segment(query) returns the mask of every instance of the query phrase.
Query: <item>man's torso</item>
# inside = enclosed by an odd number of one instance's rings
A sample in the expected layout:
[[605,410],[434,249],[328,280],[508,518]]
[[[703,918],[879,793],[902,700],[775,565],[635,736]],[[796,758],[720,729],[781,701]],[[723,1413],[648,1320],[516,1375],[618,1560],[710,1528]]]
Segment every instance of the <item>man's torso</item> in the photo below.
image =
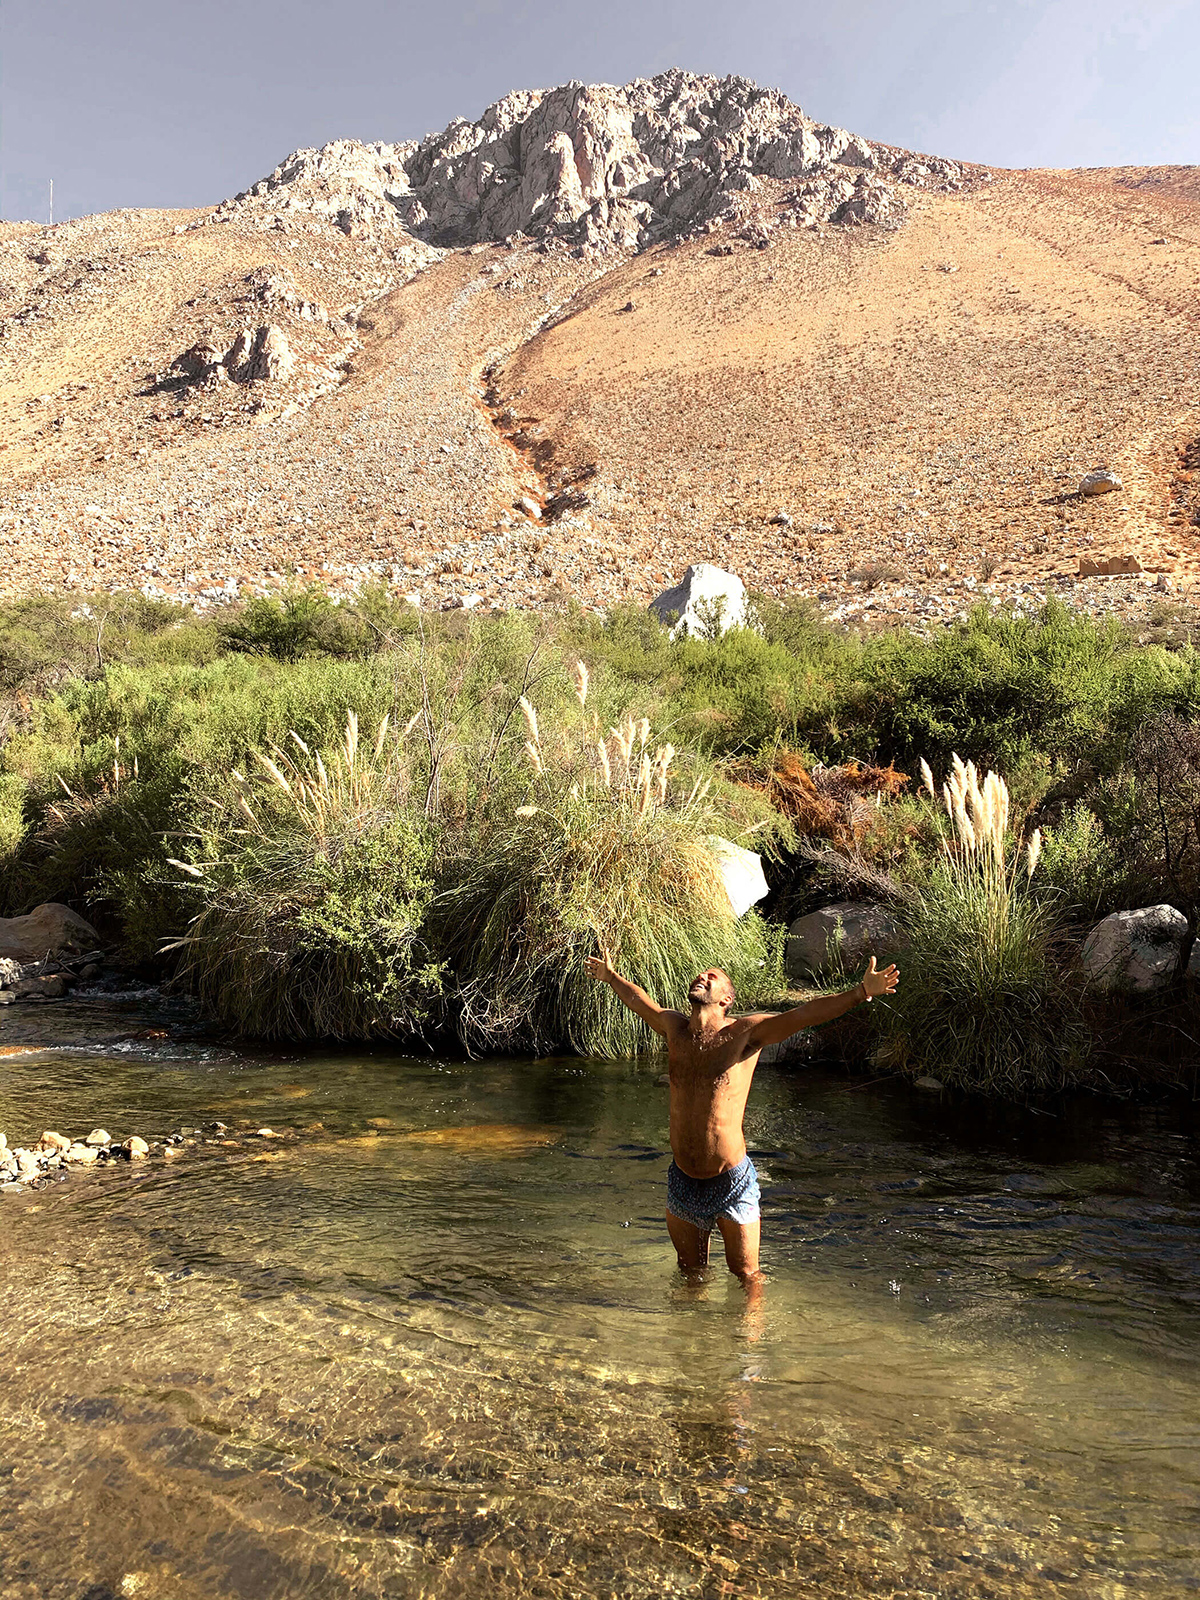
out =
[[744,1054],[751,1025],[744,1019],[732,1020],[714,1035],[697,1037],[688,1032],[688,1019],[680,1014],[667,1033],[670,1093],[670,1141],[676,1164],[690,1177],[705,1180],[739,1164],[747,1152],[742,1129],[743,1115],[759,1052]]

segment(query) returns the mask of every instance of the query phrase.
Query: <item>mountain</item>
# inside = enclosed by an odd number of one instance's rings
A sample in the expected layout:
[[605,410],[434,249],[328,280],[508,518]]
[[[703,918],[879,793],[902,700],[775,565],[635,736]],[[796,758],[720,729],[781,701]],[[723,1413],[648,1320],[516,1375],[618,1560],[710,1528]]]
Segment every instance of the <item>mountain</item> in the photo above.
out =
[[[621,87],[579,85],[519,93],[418,143],[364,145],[349,140],[295,153],[244,193],[203,212],[122,211],[55,225],[0,224],[0,592],[138,588],[211,603],[313,577],[339,591],[378,577],[434,606],[471,596],[492,605],[650,598],[692,560],[715,560],[769,593],[818,595],[834,616],[929,621],[955,615],[981,591],[1029,601],[1051,586],[1089,607],[1146,610],[1148,578],[1078,578],[1079,559],[1132,556],[1163,585],[1188,586],[1200,546],[1200,392],[1197,388],[1200,187],[1194,167],[1010,173],[914,154],[814,122],[777,91],[674,71]],[[1078,481],[1095,466],[1118,473],[1121,491],[1081,499]]]

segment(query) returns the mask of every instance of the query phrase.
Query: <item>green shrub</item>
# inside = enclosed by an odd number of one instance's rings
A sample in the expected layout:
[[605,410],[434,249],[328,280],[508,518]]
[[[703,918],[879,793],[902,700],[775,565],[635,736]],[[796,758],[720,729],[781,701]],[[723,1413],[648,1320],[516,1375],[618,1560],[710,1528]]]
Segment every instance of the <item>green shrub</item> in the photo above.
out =
[[1090,805],[1082,801],[1065,808],[1058,823],[1044,828],[1040,875],[1042,883],[1059,891],[1063,913],[1075,921],[1093,921],[1127,904],[1130,891],[1130,869],[1125,839],[1111,836]]

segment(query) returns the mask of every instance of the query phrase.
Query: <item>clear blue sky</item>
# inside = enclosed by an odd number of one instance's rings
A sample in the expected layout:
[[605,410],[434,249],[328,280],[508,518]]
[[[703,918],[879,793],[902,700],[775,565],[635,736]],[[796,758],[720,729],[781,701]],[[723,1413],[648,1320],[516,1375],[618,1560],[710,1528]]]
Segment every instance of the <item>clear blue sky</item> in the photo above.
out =
[[783,90],[811,115],[898,145],[1005,166],[1200,163],[1200,0],[996,0],[824,0],[588,0],[220,0],[2,0],[0,7],[0,215],[45,220],[47,180],[53,176],[57,217],[127,206],[190,206],[214,203],[263,176],[290,150],[344,136],[391,141],[426,134],[459,115],[474,119],[486,105],[516,87],[547,87],[571,79],[620,83],[673,66],[720,75],[738,73]]

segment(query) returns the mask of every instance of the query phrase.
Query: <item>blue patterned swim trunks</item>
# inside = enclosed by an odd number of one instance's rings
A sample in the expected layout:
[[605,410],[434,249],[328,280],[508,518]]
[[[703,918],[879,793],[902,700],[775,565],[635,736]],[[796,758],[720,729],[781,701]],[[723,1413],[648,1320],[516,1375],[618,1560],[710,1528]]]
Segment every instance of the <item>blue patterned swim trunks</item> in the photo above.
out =
[[744,1226],[753,1222],[760,1216],[760,1189],[757,1174],[750,1158],[747,1154],[738,1165],[707,1179],[696,1179],[686,1174],[672,1160],[667,1174],[667,1208],[670,1213],[709,1233],[720,1216]]

